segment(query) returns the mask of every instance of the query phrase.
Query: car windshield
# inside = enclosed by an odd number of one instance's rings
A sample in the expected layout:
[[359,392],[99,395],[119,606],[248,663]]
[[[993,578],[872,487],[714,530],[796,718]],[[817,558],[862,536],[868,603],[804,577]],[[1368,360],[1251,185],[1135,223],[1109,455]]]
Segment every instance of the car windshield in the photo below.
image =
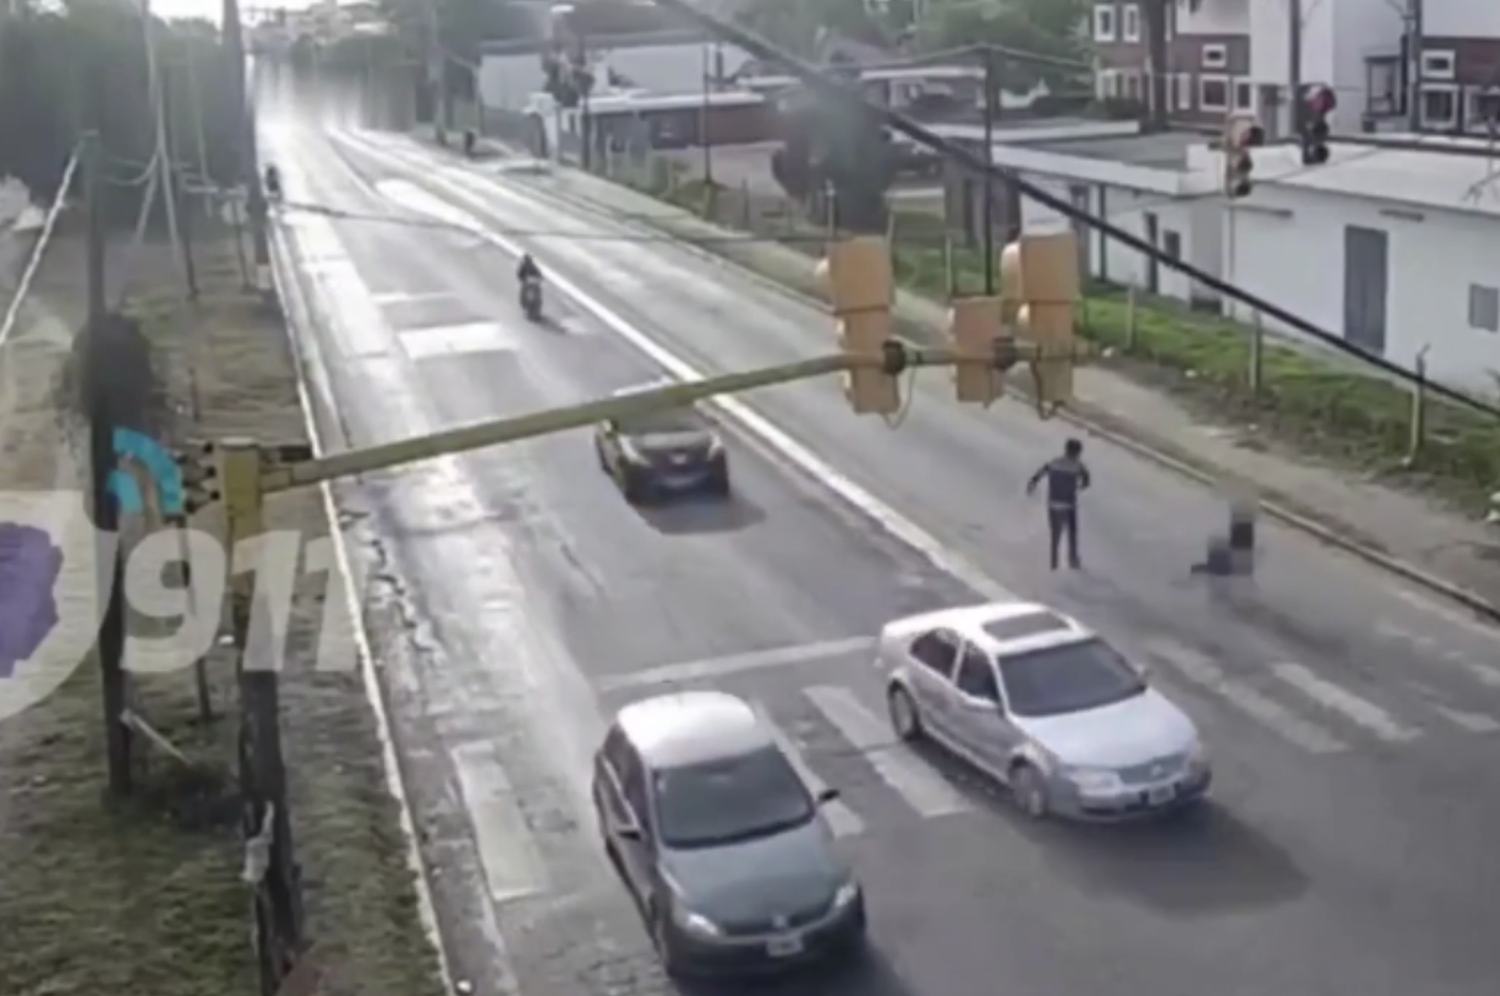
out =
[[629,436],[643,436],[678,433],[701,432],[706,429],[706,422],[702,415],[693,409],[673,409],[629,417],[618,422],[621,434]]
[[1037,718],[1071,713],[1105,706],[1142,694],[1147,687],[1139,674],[1119,653],[1101,640],[1090,640],[1002,657],[999,663],[1008,709],[1017,716]]
[[773,746],[750,753],[711,762],[666,769],[655,774],[654,785],[658,833],[663,844],[678,849],[709,847],[764,837],[807,823],[815,817],[815,803],[785,757]]

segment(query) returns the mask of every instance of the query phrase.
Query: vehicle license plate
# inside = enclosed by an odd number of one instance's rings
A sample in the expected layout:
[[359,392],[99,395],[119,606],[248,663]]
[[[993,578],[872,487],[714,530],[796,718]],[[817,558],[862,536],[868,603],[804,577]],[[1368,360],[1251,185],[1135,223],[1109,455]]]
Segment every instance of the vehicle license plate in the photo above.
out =
[[767,952],[769,956],[776,958],[782,958],[794,956],[801,953],[805,947],[802,938],[796,935],[786,935],[781,937],[772,938],[767,944]]
[[1161,805],[1172,801],[1175,796],[1175,787],[1170,785],[1150,788],[1146,793],[1148,805]]

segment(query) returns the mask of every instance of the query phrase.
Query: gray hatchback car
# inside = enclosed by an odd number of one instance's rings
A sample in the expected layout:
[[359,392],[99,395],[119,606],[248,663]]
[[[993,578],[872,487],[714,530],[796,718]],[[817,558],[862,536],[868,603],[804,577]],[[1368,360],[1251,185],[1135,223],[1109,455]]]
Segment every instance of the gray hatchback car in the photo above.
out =
[[592,795],[605,848],[643,914],[664,968],[672,975],[754,972],[798,964],[826,955],[857,952],[862,948],[867,921],[862,891],[847,863],[839,856],[820,807],[837,796],[831,789],[814,796],[780,747],[772,724],[747,702],[724,692],[696,691],[661,696],[629,705],[618,714],[596,756]]

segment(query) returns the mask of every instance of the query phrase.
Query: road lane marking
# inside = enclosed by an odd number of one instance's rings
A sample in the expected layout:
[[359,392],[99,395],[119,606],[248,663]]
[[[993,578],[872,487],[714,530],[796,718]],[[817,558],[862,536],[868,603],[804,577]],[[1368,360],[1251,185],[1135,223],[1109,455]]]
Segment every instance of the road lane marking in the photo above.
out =
[[536,894],[544,890],[543,859],[517,800],[516,794],[497,756],[495,746],[487,743],[454,746],[450,752],[473,831],[490,898],[497,905]]
[[[813,479],[944,572],[990,601],[1011,601],[1018,596],[903,515],[833,467],[743,402],[729,395],[708,401],[735,420],[740,427],[779,453],[780,457]],[[646,335],[560,272],[550,271],[548,281],[677,381],[703,381],[705,375]],[[404,206],[472,229],[477,236],[517,258],[527,250],[517,241],[489,230],[480,218],[432,197],[413,196],[409,186],[396,188]],[[527,198],[500,184],[447,171],[432,172],[426,163],[427,179],[476,211],[487,211],[486,198],[500,197],[527,202]],[[406,170],[418,168],[410,158],[340,133],[334,139],[357,147],[367,155]]]
[[1500,722],[1487,715],[1457,710],[1434,703],[1429,703],[1432,708],[1447,721],[1469,733],[1484,735],[1500,732]]
[[872,637],[856,637],[846,639],[780,647],[656,667],[623,675],[606,677],[595,683],[599,691],[608,692],[659,685],[708,680],[762,669],[777,668],[823,661],[859,652],[873,650],[877,641]]
[[1302,665],[1291,663],[1271,664],[1271,673],[1284,683],[1300,692],[1319,705],[1342,716],[1383,741],[1398,743],[1408,743],[1421,737],[1421,731],[1403,725],[1385,710],[1339,685],[1324,679]]
[[962,794],[895,738],[889,726],[859,702],[850,689],[833,686],[816,686],[803,689],[803,693],[849,744],[861,753],[879,777],[922,817],[931,818],[969,811],[973,807]]
[[[828,784],[812,769],[799,745],[777,724],[763,704],[756,703],[755,708],[767,725],[781,750],[811,793],[816,797],[829,788]],[[861,818],[842,800],[838,799],[824,805],[823,812],[835,837],[842,838],[858,835],[864,831],[865,826]]]
[[371,293],[371,300],[379,307],[389,307],[421,303],[430,303],[453,300],[455,296],[450,292],[444,291],[422,292],[411,292],[397,291],[393,292]]
[[1201,689],[1221,699],[1240,712],[1295,746],[1310,753],[1322,755],[1340,753],[1348,749],[1346,745],[1317,725],[1300,717],[1285,707],[1248,686],[1230,678],[1205,656],[1186,646],[1163,640],[1151,641],[1148,649],[1153,656]]
[[457,324],[402,328],[397,333],[403,349],[410,359],[418,361],[437,358],[488,353],[513,353],[519,346],[518,336],[506,329],[502,324],[494,322],[472,322]]

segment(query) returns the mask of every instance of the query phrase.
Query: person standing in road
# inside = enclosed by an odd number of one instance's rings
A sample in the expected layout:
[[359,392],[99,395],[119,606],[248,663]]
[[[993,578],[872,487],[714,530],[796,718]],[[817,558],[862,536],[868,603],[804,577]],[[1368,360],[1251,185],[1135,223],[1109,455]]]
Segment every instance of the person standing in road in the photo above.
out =
[[1027,496],[1032,495],[1045,477],[1047,485],[1048,519],[1051,569],[1058,570],[1060,542],[1066,535],[1069,567],[1076,570],[1081,568],[1078,550],[1078,503],[1081,492],[1089,487],[1091,482],[1089,471],[1081,459],[1082,444],[1077,438],[1070,438],[1065,443],[1063,455],[1044,464],[1030,479],[1026,488]]

